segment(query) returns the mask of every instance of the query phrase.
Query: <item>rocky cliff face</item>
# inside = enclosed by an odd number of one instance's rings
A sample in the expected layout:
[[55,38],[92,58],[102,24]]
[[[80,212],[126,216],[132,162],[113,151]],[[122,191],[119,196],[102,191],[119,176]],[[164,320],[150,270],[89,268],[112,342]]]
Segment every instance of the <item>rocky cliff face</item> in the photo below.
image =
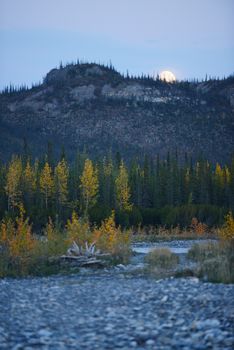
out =
[[119,150],[125,158],[136,155],[141,156],[144,152],[153,156],[159,153],[163,156],[169,151],[177,149],[180,154],[188,153],[194,157],[202,154],[213,162],[221,162],[229,160],[234,149],[233,133],[234,129],[234,77],[219,81],[210,81],[199,83],[182,82],[170,84],[157,80],[146,78],[125,78],[113,69],[95,64],[79,64],[49,71],[42,84],[29,90],[0,94],[0,158],[5,159],[22,149],[22,139],[26,138],[34,155],[39,154],[45,150],[48,141],[53,142],[55,153],[60,151],[61,145],[65,146],[68,155],[72,160],[78,149],[86,148],[93,156],[106,154],[110,149],[114,152]]

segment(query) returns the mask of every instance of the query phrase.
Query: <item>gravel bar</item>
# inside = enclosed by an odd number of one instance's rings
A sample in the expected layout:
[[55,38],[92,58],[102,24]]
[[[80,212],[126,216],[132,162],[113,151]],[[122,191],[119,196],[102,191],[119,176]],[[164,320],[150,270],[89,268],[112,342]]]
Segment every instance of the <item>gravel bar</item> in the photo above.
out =
[[12,279],[0,280],[0,349],[56,349],[111,349],[182,349],[187,350],[198,349],[233,349],[234,339],[234,285],[215,284],[201,282],[196,278],[167,279],[157,280],[135,276],[126,276],[122,274],[96,272],[85,275],[57,276],[42,278]]

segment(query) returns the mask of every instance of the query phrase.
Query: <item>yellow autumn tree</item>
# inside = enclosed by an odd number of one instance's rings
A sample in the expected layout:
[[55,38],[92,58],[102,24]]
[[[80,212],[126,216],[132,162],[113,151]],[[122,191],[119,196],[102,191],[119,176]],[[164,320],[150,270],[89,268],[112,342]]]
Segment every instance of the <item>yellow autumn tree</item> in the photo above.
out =
[[32,235],[32,228],[30,224],[29,223],[29,219],[24,217],[25,212],[22,204],[20,204],[19,207],[20,214],[19,215],[16,219],[16,223],[15,232],[13,236],[10,241],[10,252],[13,257],[19,257],[22,259],[27,259],[30,255],[30,253],[34,247],[36,242]]
[[119,173],[115,181],[116,189],[116,195],[118,207],[122,210],[130,210],[132,209],[132,205],[130,202],[130,190],[128,176],[127,170],[122,160],[119,169]]
[[44,197],[45,201],[45,206],[47,210],[48,207],[48,201],[52,196],[54,189],[54,182],[52,174],[52,170],[48,162],[46,162],[40,176],[40,189]]
[[87,217],[89,208],[93,206],[96,202],[98,191],[99,186],[98,177],[98,171],[94,167],[91,160],[87,159],[86,159],[83,172],[80,178],[81,183],[80,187],[81,189],[81,193],[84,206],[84,213],[85,217]]
[[60,205],[64,205],[67,201],[68,191],[68,182],[69,170],[67,165],[65,159],[62,159],[58,164],[55,169],[55,177],[54,181],[55,185],[55,192],[57,199],[57,200]]
[[95,239],[98,243],[99,248],[104,251],[107,251],[112,252],[115,244],[116,243],[117,235],[118,231],[115,225],[115,214],[113,210],[111,216],[103,221],[100,227],[100,228],[95,230]]
[[20,158],[16,157],[14,157],[11,161],[7,170],[5,190],[8,198],[8,210],[15,207],[20,203],[22,195],[21,181],[22,177],[22,162]]

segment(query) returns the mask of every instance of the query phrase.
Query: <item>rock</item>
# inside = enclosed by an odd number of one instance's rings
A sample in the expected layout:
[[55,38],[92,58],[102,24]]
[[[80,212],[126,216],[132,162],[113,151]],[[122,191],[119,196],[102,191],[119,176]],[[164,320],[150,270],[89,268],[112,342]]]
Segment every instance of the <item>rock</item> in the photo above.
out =
[[166,296],[164,296],[161,300],[162,303],[167,302],[168,298],[167,294]]
[[194,283],[199,283],[199,278],[195,277],[189,277],[190,281]]
[[73,88],[70,92],[71,97],[78,101],[78,102],[82,102],[86,100],[94,99],[95,97],[94,90],[95,92],[95,86],[93,85],[84,86],[86,85],[82,86],[81,86]]
[[135,341],[131,341],[130,344],[131,347],[137,347],[137,342]]
[[[160,284],[155,280],[143,275],[126,278],[126,273],[121,276],[112,268],[105,270],[95,270],[84,275],[78,274],[63,276],[53,276],[41,278],[4,279],[5,283],[1,283],[0,294],[0,333],[2,341],[1,348],[5,350],[12,349],[20,343],[22,349],[104,349],[129,349],[190,350],[220,349],[233,350],[233,331],[234,285],[228,285],[207,283],[195,283],[188,278],[178,279],[161,279]],[[161,301],[165,296],[169,297],[165,303]],[[208,302],[202,303],[206,295]]]
[[219,320],[215,319],[207,319],[203,321],[195,321],[193,325],[193,328],[200,330],[205,329],[209,329],[218,328],[220,327],[220,323]]
[[152,339],[148,339],[145,344],[148,346],[152,346],[155,345],[155,341]]
[[41,337],[46,338],[51,336],[52,334],[52,332],[46,329],[41,329],[40,331],[39,329],[38,335]]

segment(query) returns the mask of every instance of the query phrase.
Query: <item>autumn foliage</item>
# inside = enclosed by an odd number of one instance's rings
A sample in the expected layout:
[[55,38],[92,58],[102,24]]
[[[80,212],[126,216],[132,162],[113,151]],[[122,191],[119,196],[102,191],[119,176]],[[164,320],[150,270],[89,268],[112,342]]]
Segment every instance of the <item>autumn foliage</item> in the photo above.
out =
[[115,214],[113,210],[111,216],[103,221],[100,227],[100,228],[94,230],[94,239],[97,245],[101,250],[110,252],[110,253],[114,254],[118,254],[124,247],[128,247],[129,245],[129,235],[128,231],[126,231],[122,232],[120,228],[116,226],[115,221]]
[[226,215],[225,220],[225,222],[221,229],[219,230],[219,234],[222,239],[227,240],[234,240],[234,220],[232,212],[230,212]]
[[23,271],[27,270],[27,266],[29,262],[37,243],[35,239],[32,234],[32,228],[29,222],[29,218],[25,218],[24,215],[25,214],[24,209],[22,205],[19,206],[19,216],[16,217],[15,222],[11,219],[7,219],[3,220],[1,224],[0,235],[0,245],[2,248],[4,253],[7,253],[12,264],[17,263],[18,267]]
[[67,239],[70,244],[74,241],[80,246],[84,246],[85,242],[90,243],[93,241],[92,234],[88,221],[78,217],[77,213],[74,211],[71,218],[67,222],[66,229],[67,235]]
[[74,241],[81,247],[84,247],[86,243],[92,243],[103,252],[107,252],[113,254],[120,254],[121,250],[129,247],[130,240],[128,231],[122,231],[115,223],[115,214],[113,210],[111,216],[104,220],[99,228],[95,227],[92,229],[87,221],[81,218],[78,218],[78,215],[73,211],[72,217],[67,223],[66,229],[68,242],[71,243]]
[[196,217],[194,217],[191,222],[190,229],[191,227],[192,231],[199,235],[204,235],[207,231],[208,228],[207,225],[201,222],[200,223]]

